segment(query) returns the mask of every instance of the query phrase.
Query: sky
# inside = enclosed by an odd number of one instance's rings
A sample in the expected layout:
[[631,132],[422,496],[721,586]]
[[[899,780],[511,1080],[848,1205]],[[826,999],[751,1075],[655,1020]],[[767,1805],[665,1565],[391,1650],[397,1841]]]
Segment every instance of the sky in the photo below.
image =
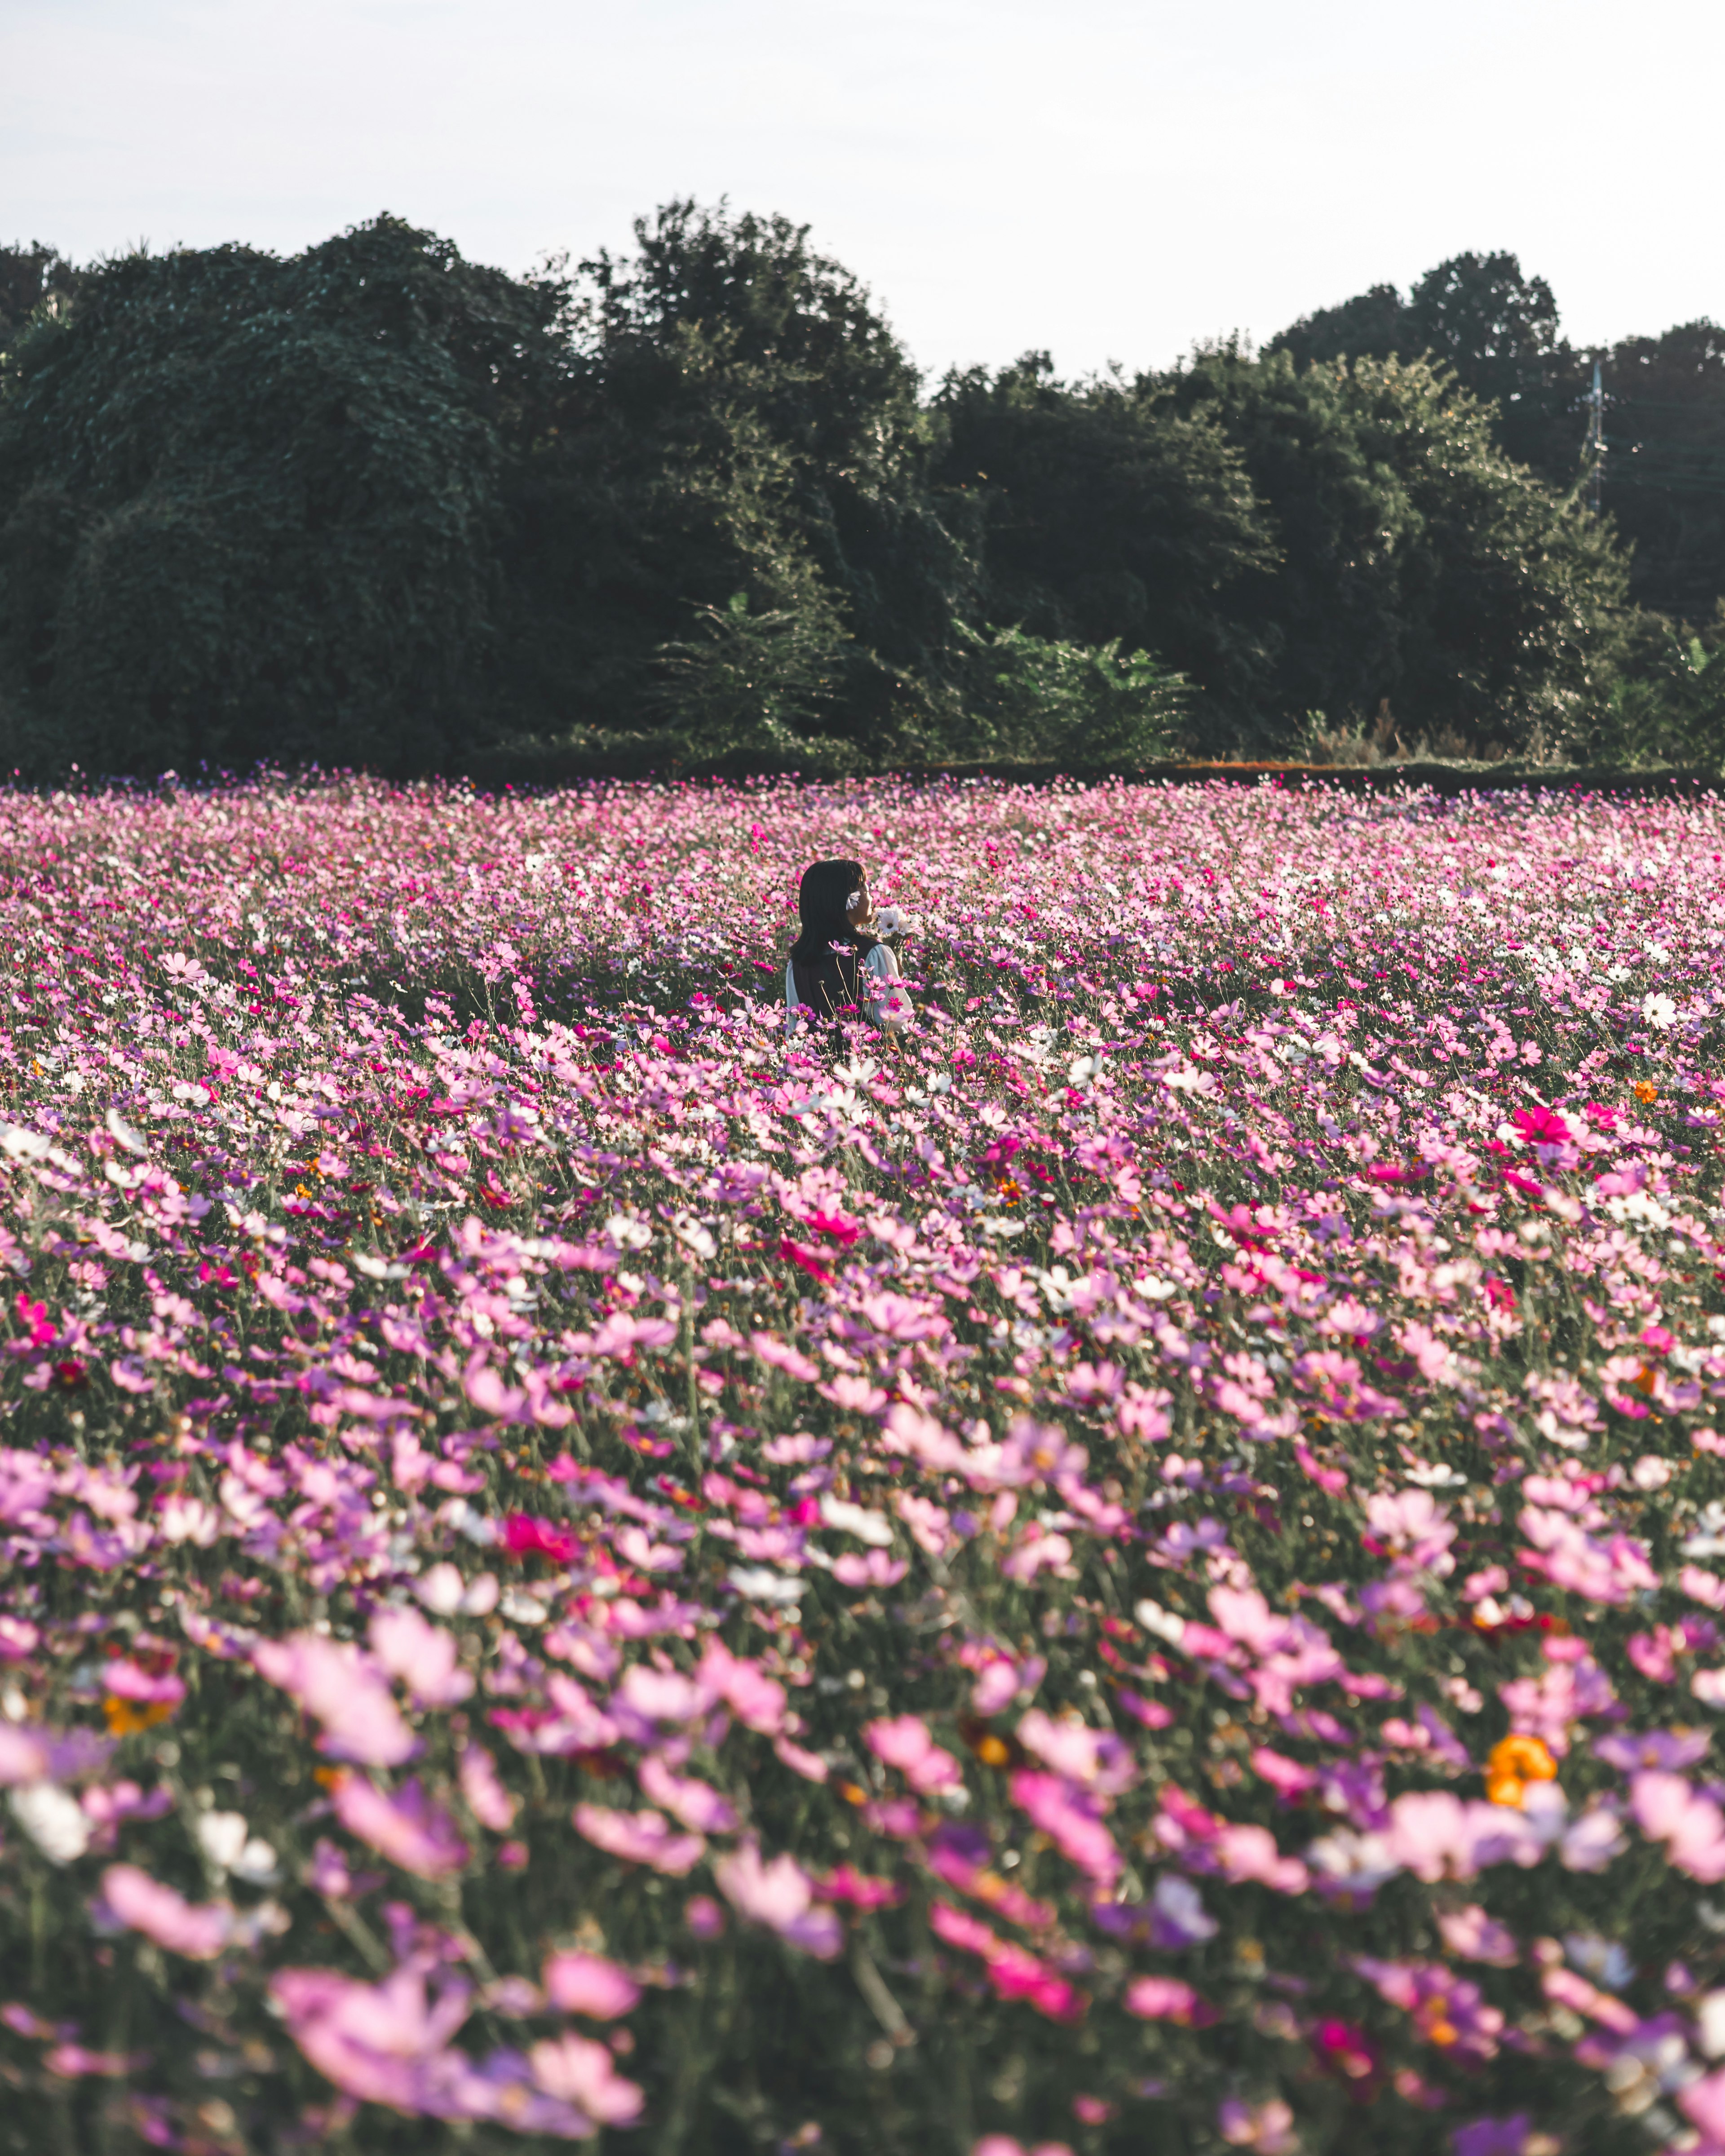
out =
[[1571,341],[1587,345],[1725,311],[1725,259],[1712,235],[1719,195],[1717,87],[1725,60],[1725,10],[1714,1],[1451,1],[1440,10],[1387,0],[0,0],[0,242],[40,237],[80,260],[136,244],[205,245],[234,239],[290,252],[385,209],[451,237],[468,257],[521,271],[551,251],[626,248],[633,218],[680,195],[792,217],[865,281],[927,374],[1048,348],[1063,375],[1168,365],[1199,339],[1239,331],[1260,341],[1301,315],[1384,280],[1404,286],[1450,254],[1508,249],[1553,286]]

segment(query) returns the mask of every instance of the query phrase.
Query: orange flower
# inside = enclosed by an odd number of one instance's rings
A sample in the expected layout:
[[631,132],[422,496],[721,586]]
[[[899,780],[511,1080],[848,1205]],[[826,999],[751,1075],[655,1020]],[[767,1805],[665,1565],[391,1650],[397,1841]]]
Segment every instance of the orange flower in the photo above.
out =
[[110,1695],[105,1699],[104,1710],[110,1735],[120,1738],[133,1735],[169,1718],[173,1710],[170,1703],[161,1702],[140,1703]]
[[1517,1809],[1522,1805],[1527,1784],[1555,1779],[1558,1772],[1555,1760],[1544,1742],[1535,1737],[1517,1734],[1502,1738],[1489,1753],[1486,1772],[1486,1794],[1491,1802]]
[[1658,1089],[1651,1082],[1644,1081],[1636,1082],[1633,1087],[1634,1095],[1638,1101],[1647,1105],[1654,1103],[1658,1099]]

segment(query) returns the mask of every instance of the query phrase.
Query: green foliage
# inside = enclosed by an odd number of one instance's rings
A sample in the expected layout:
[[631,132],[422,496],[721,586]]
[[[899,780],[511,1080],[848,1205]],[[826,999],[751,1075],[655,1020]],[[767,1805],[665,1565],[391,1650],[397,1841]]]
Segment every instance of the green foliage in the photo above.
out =
[[1631,589],[1648,608],[1697,624],[1707,621],[1725,587],[1725,331],[1705,317],[1653,337],[1627,338],[1612,349],[1603,367],[1607,403],[1604,501],[1635,555]]
[[1301,363],[1348,359],[1429,357],[1446,365],[1466,389],[1493,408],[1491,423],[1497,444],[1508,455],[1533,466],[1554,485],[1567,486],[1578,476],[1584,429],[1576,409],[1585,385],[1583,361],[1559,335],[1558,304],[1546,280],[1525,275],[1515,254],[1466,253],[1449,259],[1423,275],[1404,301],[1394,286],[1379,284],[1353,299],[1303,318],[1271,342],[1270,351],[1286,350]]
[[835,616],[823,609],[817,592],[803,608],[751,613],[746,594],[738,592],[724,608],[700,607],[695,636],[662,646],[658,701],[670,731],[695,754],[721,756],[742,750],[783,754],[806,741],[834,699],[834,679],[844,659],[843,637]]
[[37,239],[26,245],[0,246],[0,370],[8,365],[8,357],[19,336],[40,307],[59,308],[68,303],[80,280],[72,264],[55,249]]
[[37,321],[21,341],[0,410],[0,649],[28,706],[64,753],[109,771],[249,762],[259,756],[395,765],[429,760],[454,735],[470,683],[494,590],[497,483],[506,423],[528,402],[536,341],[547,373],[558,294],[470,268],[449,244],[386,218],[287,261],[238,248],[124,259],[89,275],[70,316]]
[[1272,652],[1241,617],[1241,595],[1274,567],[1275,557],[1243,457],[1209,411],[1177,412],[1141,398],[1111,380],[1071,388],[1055,380],[1047,355],[1034,353],[993,377],[983,369],[947,377],[936,404],[947,433],[939,473],[948,488],[977,505],[986,571],[980,604],[992,623],[1019,622],[1049,639],[1149,647],[1232,710],[1249,710],[1272,684]]
[[1661,617],[1642,615],[1634,624],[1634,644],[1585,747],[1599,760],[1635,764],[1661,762],[1718,767],[1725,757],[1725,601],[1722,601],[1704,634],[1685,633]]
[[1245,585],[1234,603],[1240,625],[1276,654],[1274,691],[1264,715],[1271,742],[1286,740],[1294,716],[1313,710],[1358,717],[1390,705],[1404,732],[1451,733],[1479,750],[1497,745],[1549,753],[1582,727],[1608,691],[1626,596],[1626,565],[1608,531],[1496,447],[1490,413],[1433,362],[1377,360],[1298,365],[1286,352],[1255,360],[1228,346],[1200,353],[1188,368],[1140,381],[1139,395],[1153,408],[1209,416],[1240,451],[1281,558],[1276,572]]
[[868,290],[793,223],[682,200],[638,223],[632,249],[520,280],[465,262],[451,244],[385,217],[288,259],[235,246],[74,267],[40,244],[0,249],[0,767],[143,772],[275,760],[430,768],[498,742],[546,741],[603,757],[626,737],[658,759],[814,756],[832,766],[1001,754],[1132,761],[1183,730],[1205,751],[1287,748],[1314,710],[1337,741],[1444,742],[1455,755],[1714,741],[1662,622],[1633,611],[1630,593],[1693,624],[1725,584],[1725,520],[1714,515],[1725,356],[1708,322],[1620,347],[1608,372],[1616,418],[1607,486],[1637,566],[1574,504],[1579,375],[1548,287],[1507,254],[1455,256],[1403,295],[1386,285],[1302,320],[1264,357],[1221,346],[1168,373],[1065,382],[1047,354],[948,376],[932,398]]
[[1168,753],[1189,701],[1185,680],[1142,649],[1122,654],[1117,639],[1096,647],[1040,638],[1015,625],[985,634],[962,626],[957,634],[973,657],[966,701],[980,753],[1093,765],[1148,762]]
[[806,227],[680,202],[637,223],[635,253],[583,263],[572,316],[571,375],[551,431],[510,484],[508,680],[512,704],[538,727],[648,723],[664,708],[664,682],[693,609],[725,609],[741,590],[750,617],[796,616],[796,641],[830,650],[836,667],[823,723],[877,755],[939,695],[953,613],[963,610],[975,572],[963,538],[966,511],[937,500],[928,476],[934,425],[918,404],[916,372],[856,279],[809,246]]

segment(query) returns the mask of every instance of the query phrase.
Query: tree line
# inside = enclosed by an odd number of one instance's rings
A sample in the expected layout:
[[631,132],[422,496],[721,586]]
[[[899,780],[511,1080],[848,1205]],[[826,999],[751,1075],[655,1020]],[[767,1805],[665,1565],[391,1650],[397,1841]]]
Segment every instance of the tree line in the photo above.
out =
[[259,759],[434,770],[495,742],[627,745],[684,762],[727,756],[857,764],[1002,757],[1117,763],[1167,752],[1356,755],[1388,746],[1457,756],[1717,757],[1725,711],[1725,332],[1703,321],[1610,352],[1604,516],[1590,513],[1583,455],[1589,361],[1564,341],[1551,290],[1508,254],[1456,256],[1403,294],[1386,285],[1301,319],[1260,350],[1218,341],[1172,368],[1065,380],[1045,352],[926,383],[867,290],[790,221],[679,201],[636,223],[633,249],[517,277],[467,262],[450,242],[387,215],[287,259],[237,245],[73,264],[44,245],[0,249],[0,759],[28,776],[244,767]]

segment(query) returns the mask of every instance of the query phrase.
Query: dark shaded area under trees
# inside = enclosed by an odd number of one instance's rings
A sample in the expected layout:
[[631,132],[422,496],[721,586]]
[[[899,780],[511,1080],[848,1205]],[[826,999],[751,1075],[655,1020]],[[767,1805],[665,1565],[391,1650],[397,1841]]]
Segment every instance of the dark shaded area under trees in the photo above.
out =
[[1712,664],[1725,582],[1725,332],[1701,321],[1609,354],[1605,518],[1583,499],[1587,361],[1563,341],[1553,294],[1508,255],[1455,257],[1403,295],[1385,285],[1302,319],[1260,353],[1218,345],[1165,372],[1065,382],[1046,355],[950,375],[930,393],[867,290],[789,222],[675,203],[637,225],[634,250],[516,279],[466,262],[450,243],[386,216],[288,259],[238,246],[74,265],[41,244],[0,250],[0,757],[27,776],[244,767],[259,759],[433,770],[501,741],[619,744],[673,764],[726,756],[842,764],[1010,757],[1130,763],[1167,752],[1364,755],[1392,743],[1447,754],[1717,759],[1725,749],[1725,662]]

